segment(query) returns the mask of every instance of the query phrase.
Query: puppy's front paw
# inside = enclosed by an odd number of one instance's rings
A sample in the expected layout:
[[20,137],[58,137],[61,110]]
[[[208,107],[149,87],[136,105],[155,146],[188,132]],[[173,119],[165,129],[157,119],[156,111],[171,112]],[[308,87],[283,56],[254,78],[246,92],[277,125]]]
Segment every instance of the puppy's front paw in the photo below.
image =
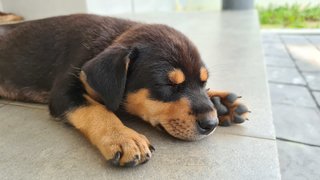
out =
[[122,128],[116,129],[112,132],[107,133],[103,135],[97,146],[101,152],[107,160],[111,160],[113,164],[120,166],[132,167],[146,162],[150,159],[154,150],[153,147],[145,136],[138,133],[128,128],[124,127]]
[[241,98],[241,96],[239,96],[233,93],[224,92],[220,92],[208,91],[208,94],[215,107],[217,110],[219,121],[219,125],[222,126],[229,126],[233,123],[237,124],[242,123],[246,120],[248,120],[248,115],[250,112],[247,107],[243,104],[239,102],[239,98]]

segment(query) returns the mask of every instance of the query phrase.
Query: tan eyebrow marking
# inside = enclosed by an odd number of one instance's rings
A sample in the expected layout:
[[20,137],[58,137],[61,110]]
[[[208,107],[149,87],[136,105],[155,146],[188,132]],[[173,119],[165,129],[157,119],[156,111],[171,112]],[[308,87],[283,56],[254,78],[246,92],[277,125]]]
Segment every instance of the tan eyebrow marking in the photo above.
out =
[[180,84],[184,82],[185,80],[185,76],[183,72],[179,69],[175,69],[171,71],[170,71],[168,75],[171,82],[172,82],[176,84]]
[[200,80],[203,81],[207,81],[208,77],[208,72],[206,68],[202,67],[200,69]]

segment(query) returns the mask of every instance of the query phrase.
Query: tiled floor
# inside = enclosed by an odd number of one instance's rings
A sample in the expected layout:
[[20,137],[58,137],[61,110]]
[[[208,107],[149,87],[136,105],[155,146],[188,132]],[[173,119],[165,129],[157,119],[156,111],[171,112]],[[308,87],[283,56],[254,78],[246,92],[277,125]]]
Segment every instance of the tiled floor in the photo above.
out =
[[265,62],[266,61],[272,104],[273,113],[277,139],[282,178],[285,180],[298,179],[320,179],[320,174],[317,168],[320,167],[319,155],[320,149],[320,113],[319,109],[320,101],[320,35],[289,35],[265,32],[262,36],[264,49]]
[[[153,158],[147,163],[139,167],[127,169],[113,167],[103,159],[97,150],[76,131],[51,119],[45,106],[8,102],[0,108],[0,179],[88,179],[146,179],[251,179],[280,179],[280,174],[271,108],[267,85],[261,45],[258,18],[255,11],[226,11],[228,12],[204,13],[186,13],[159,14],[123,15],[122,17],[149,22],[163,23],[173,26],[187,35],[197,46],[211,73],[211,77],[207,85],[213,89],[233,91],[241,95],[252,112],[249,121],[241,125],[236,125],[227,128],[219,127],[213,135],[200,141],[194,142],[185,142],[174,139],[144,123],[132,120],[125,123],[149,138],[156,149]],[[311,102],[300,101],[307,104]]]

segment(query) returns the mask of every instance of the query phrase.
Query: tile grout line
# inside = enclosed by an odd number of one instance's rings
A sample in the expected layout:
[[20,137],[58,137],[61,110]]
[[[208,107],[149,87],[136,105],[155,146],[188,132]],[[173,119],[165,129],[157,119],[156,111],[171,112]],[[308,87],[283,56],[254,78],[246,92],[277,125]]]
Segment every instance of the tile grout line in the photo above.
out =
[[[279,35],[278,35],[281,41],[285,47],[286,50],[291,59],[292,59],[295,66],[297,70],[302,77],[305,81],[306,83],[306,87],[308,90],[312,98],[316,104],[318,109],[320,110],[320,105],[317,101],[315,97],[312,92],[311,87],[310,89],[309,84],[302,72],[299,68],[297,64],[297,59],[294,58],[290,52],[287,45],[284,41],[282,37]],[[303,35],[304,39],[307,39],[304,37]]]
[[298,86],[303,87],[307,87],[307,85],[299,84],[294,84],[283,82],[278,82],[270,80],[268,80],[268,83],[279,84],[291,86]]
[[309,143],[299,142],[301,141],[296,141],[284,138],[276,137],[276,140],[285,141],[285,142],[289,142],[297,144],[305,145],[309,146],[316,147],[320,148],[320,145],[313,144]]
[[310,109],[317,110],[319,109],[316,107],[308,106],[294,105],[287,103],[282,103],[278,102],[276,103],[272,103],[272,105],[284,105],[292,107],[303,108],[308,109],[312,110]]
[[[294,69],[295,69],[294,65],[293,67],[285,66],[281,66],[280,64],[280,66],[268,64],[265,65],[268,67],[281,68]],[[265,55],[264,58],[266,57]]]
[[[268,83],[279,84],[288,85],[289,86],[293,86],[306,87],[307,89],[308,86],[307,85],[299,84],[294,84],[283,82],[271,81],[273,80],[268,80]],[[311,89],[311,91],[316,92],[320,92],[320,90],[313,89],[315,90]]]
[[267,65],[267,67],[280,68],[291,69],[295,69],[294,65],[293,67],[283,66],[271,65]]
[[217,134],[224,134],[236,136],[245,137],[258,139],[263,140],[268,140],[275,141],[276,139],[276,137],[274,138],[261,137],[257,136],[246,135],[242,134],[238,134],[226,132],[217,132]]
[[306,35],[302,36],[311,44],[319,51],[320,51],[320,48],[308,38],[307,39]]

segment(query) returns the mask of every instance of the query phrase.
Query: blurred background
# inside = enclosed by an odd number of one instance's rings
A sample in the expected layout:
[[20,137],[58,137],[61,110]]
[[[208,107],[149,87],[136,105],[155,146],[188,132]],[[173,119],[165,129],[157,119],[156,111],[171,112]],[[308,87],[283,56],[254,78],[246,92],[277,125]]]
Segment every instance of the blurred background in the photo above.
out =
[[[141,0],[70,0],[66,1],[62,0],[49,0],[45,1],[39,0],[0,0],[0,10],[7,12],[13,12],[23,16],[27,20],[35,19],[65,14],[76,13],[91,13],[105,15],[111,15],[123,13],[137,13],[160,12],[187,12],[210,11],[222,10],[223,0],[147,0],[149,1]],[[272,26],[276,24],[280,26],[282,25],[288,28],[288,22],[299,20],[293,25],[289,25],[292,27],[302,27],[300,21],[304,21],[301,16],[305,15],[299,13],[301,8],[306,9],[302,12],[309,14],[310,16],[317,15],[319,0],[249,0],[238,0],[237,4],[246,4],[244,5],[239,5],[243,7],[254,3],[254,5],[262,14],[261,18],[263,24]],[[279,18],[282,16],[288,16],[285,22],[275,18]],[[277,13],[274,18],[270,18],[273,10]],[[320,25],[315,22],[314,26]],[[294,17],[291,15],[297,15]]]
[[112,15],[138,13],[170,13],[179,12],[188,13],[246,9],[256,9],[259,15],[261,31],[261,38],[270,92],[281,170],[282,179],[319,179],[319,173],[316,169],[320,167],[320,115],[319,111],[320,97],[320,0],[224,0],[127,0],[45,0],[0,0],[0,18],[0,22],[5,23],[12,21],[30,20],[58,15],[77,13],[89,13],[105,15]]

